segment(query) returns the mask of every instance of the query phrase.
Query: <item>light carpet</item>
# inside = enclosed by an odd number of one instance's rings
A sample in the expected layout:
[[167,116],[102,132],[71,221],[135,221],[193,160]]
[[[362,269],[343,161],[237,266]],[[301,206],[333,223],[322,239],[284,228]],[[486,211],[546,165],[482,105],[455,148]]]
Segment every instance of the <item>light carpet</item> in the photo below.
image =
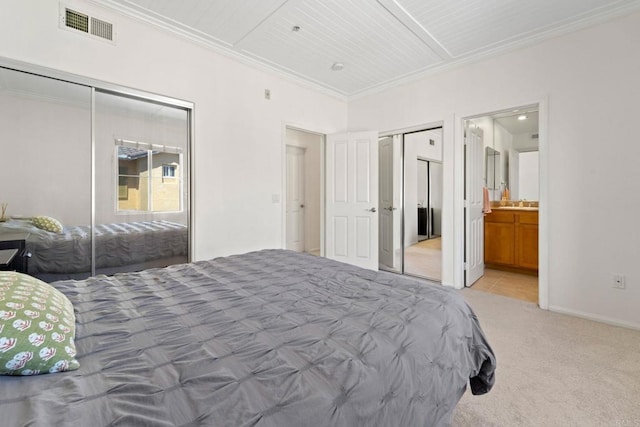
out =
[[478,316],[497,359],[496,383],[492,391],[482,396],[473,396],[468,390],[461,400],[454,415],[452,426],[596,426],[629,427],[640,426],[640,331],[617,327],[538,309],[535,304],[470,289],[460,291]]
[[406,248],[404,259],[404,269],[405,273],[426,278],[436,281],[440,281],[442,276],[442,261],[441,238],[436,238],[423,241]]

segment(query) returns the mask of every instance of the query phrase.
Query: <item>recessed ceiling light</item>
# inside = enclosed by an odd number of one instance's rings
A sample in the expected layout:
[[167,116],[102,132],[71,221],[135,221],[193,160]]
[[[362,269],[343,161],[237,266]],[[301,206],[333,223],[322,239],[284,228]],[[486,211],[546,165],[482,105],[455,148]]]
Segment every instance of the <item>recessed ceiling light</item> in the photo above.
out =
[[520,115],[519,117],[518,115],[518,120],[523,121],[521,120],[526,120],[527,118],[527,116],[525,115]]
[[292,31],[295,32],[299,32],[301,29],[301,27],[297,25],[296,25],[292,27]]
[[340,71],[344,69],[344,64],[340,62],[336,62],[332,64],[331,69],[334,71]]

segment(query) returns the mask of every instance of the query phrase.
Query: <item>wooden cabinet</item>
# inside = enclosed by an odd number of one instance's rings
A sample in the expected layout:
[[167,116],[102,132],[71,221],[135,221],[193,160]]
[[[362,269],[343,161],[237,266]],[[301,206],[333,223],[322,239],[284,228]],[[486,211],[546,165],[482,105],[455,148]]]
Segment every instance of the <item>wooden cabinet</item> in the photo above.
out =
[[515,228],[516,266],[527,269],[538,270],[538,212],[521,212],[515,216],[516,221]]
[[484,217],[484,254],[485,264],[515,265],[515,231],[514,214],[509,211],[494,211]]
[[537,273],[538,267],[538,211],[527,211],[502,209],[496,210],[484,217],[484,254],[485,264],[489,267],[520,271],[528,273]]

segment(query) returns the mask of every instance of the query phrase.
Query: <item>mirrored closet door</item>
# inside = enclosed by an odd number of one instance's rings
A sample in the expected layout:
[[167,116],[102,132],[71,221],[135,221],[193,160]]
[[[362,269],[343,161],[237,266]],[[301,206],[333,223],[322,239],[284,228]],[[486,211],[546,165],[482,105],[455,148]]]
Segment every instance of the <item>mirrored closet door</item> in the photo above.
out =
[[440,281],[442,276],[442,258],[441,237],[443,176],[442,161],[442,127],[404,134],[404,251],[404,273],[412,275]]
[[188,147],[189,137],[188,114],[186,110],[145,100],[100,91],[96,91],[95,99],[96,213],[95,219],[96,245],[96,273],[110,274],[123,271],[136,271],[147,268],[164,266],[188,261],[188,188],[185,178],[188,174]]
[[80,85],[4,68],[0,68],[0,202],[4,207],[4,217],[0,223],[0,250],[18,250],[8,268],[24,271],[48,281],[66,277],[80,278],[89,277],[91,269],[91,88]]
[[0,261],[12,256],[10,262],[0,263],[0,268],[21,271],[47,281],[85,278],[93,275],[160,267],[189,261],[189,161],[191,104],[160,96],[127,89],[125,95],[117,90],[103,90],[99,83],[76,77],[60,78],[61,73],[52,72],[57,78],[0,67],[0,256]]
[[442,127],[386,136],[379,138],[379,269],[440,281],[442,277],[442,259],[441,234],[443,194],[442,141]]

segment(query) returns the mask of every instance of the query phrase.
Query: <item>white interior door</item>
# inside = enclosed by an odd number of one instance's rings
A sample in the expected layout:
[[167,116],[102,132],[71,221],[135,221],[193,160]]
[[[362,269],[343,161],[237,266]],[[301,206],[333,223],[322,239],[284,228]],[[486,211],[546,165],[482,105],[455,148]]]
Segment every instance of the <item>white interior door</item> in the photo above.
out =
[[484,150],[482,129],[477,128],[465,128],[465,160],[466,166],[465,175],[466,179],[465,192],[465,233],[466,237],[465,246],[465,286],[470,286],[484,275],[484,225],[483,202],[483,158]]
[[304,180],[305,176],[305,149],[300,147],[286,146],[286,184],[287,188],[286,195],[286,247],[291,250],[302,252],[305,250],[305,217],[304,213],[305,205],[305,184]]
[[326,147],[326,220],[325,251],[327,257],[366,268],[378,270],[378,137],[377,132],[370,131],[354,133],[328,135]]

